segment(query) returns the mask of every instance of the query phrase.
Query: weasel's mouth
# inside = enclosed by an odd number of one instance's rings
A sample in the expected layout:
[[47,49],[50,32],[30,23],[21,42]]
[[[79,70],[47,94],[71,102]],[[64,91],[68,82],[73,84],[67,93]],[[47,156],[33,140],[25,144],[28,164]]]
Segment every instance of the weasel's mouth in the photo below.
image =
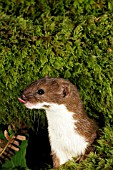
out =
[[31,103],[24,100],[20,98],[18,98],[19,102],[23,103],[27,108],[32,109],[33,105],[32,103],[31,105]]
[[24,104],[26,103],[26,101],[20,98],[18,98],[19,101]]

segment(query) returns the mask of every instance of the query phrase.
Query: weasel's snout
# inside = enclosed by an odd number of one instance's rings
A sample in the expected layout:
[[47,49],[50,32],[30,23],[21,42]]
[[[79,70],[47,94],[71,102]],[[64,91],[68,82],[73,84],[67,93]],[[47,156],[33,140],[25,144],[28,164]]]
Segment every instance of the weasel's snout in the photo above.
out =
[[22,98],[18,98],[19,101],[24,104],[26,103],[26,99],[25,101],[26,97],[23,95],[22,94]]
[[23,100],[24,99],[18,98],[19,101],[24,104],[27,102]]

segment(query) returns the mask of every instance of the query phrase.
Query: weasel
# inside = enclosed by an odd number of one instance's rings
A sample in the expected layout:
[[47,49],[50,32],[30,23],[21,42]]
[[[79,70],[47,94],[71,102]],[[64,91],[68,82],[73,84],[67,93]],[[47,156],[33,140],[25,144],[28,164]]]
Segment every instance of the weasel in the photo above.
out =
[[27,108],[32,109],[43,109],[47,112],[46,113],[48,124],[48,130],[51,149],[52,158],[53,162],[53,167],[56,168],[65,163],[69,160],[75,157],[79,159],[83,156],[84,156],[88,149],[94,141],[97,135],[97,130],[98,128],[95,122],[87,116],[87,115],[84,111],[82,103],[77,89],[76,86],[69,82],[69,81],[62,78],[48,78],[46,77],[34,82],[30,85],[24,90],[21,98],[18,98],[20,102],[22,102]]

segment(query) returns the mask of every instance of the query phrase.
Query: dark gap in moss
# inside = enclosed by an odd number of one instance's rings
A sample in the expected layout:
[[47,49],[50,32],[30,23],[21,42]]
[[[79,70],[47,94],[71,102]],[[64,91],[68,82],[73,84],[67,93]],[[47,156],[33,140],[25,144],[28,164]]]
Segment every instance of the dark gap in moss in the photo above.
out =
[[[33,126],[34,126],[33,131],[31,128],[29,131],[29,138],[27,150],[26,155],[26,160],[28,168],[32,169],[33,170],[47,169],[47,165],[52,165],[52,161],[49,141],[47,127],[47,122],[46,120],[46,124],[45,128],[38,127],[38,126],[39,126],[37,122],[38,120],[36,119]],[[38,128],[37,130],[37,126]]]

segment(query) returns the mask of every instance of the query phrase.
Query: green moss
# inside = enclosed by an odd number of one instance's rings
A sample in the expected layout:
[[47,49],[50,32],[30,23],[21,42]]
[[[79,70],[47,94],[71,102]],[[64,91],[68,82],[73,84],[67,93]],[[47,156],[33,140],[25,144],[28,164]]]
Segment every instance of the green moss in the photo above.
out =
[[73,169],[73,167],[79,169],[109,169],[113,166],[112,160],[113,154],[112,147],[113,141],[112,136],[113,114],[113,96],[112,98],[113,90],[113,13],[112,2],[104,0],[99,1],[89,0],[85,1],[81,0],[76,1],[70,0],[50,1],[52,0],[45,1],[25,0],[1,1],[0,10],[0,60],[1,58],[0,67],[0,124],[10,124],[11,121],[18,118],[26,121],[30,127],[33,122],[33,114],[37,111],[30,111],[25,108],[18,102],[17,98],[21,95],[21,91],[30,83],[35,80],[43,77],[47,75],[51,77],[62,77],[68,79],[72,82],[77,85],[84,104],[84,107],[89,116],[95,119],[98,123],[103,132],[101,134],[98,139],[95,153],[90,155],[86,160],[79,164],[75,164],[75,162],[70,162],[65,165],[65,169]]

